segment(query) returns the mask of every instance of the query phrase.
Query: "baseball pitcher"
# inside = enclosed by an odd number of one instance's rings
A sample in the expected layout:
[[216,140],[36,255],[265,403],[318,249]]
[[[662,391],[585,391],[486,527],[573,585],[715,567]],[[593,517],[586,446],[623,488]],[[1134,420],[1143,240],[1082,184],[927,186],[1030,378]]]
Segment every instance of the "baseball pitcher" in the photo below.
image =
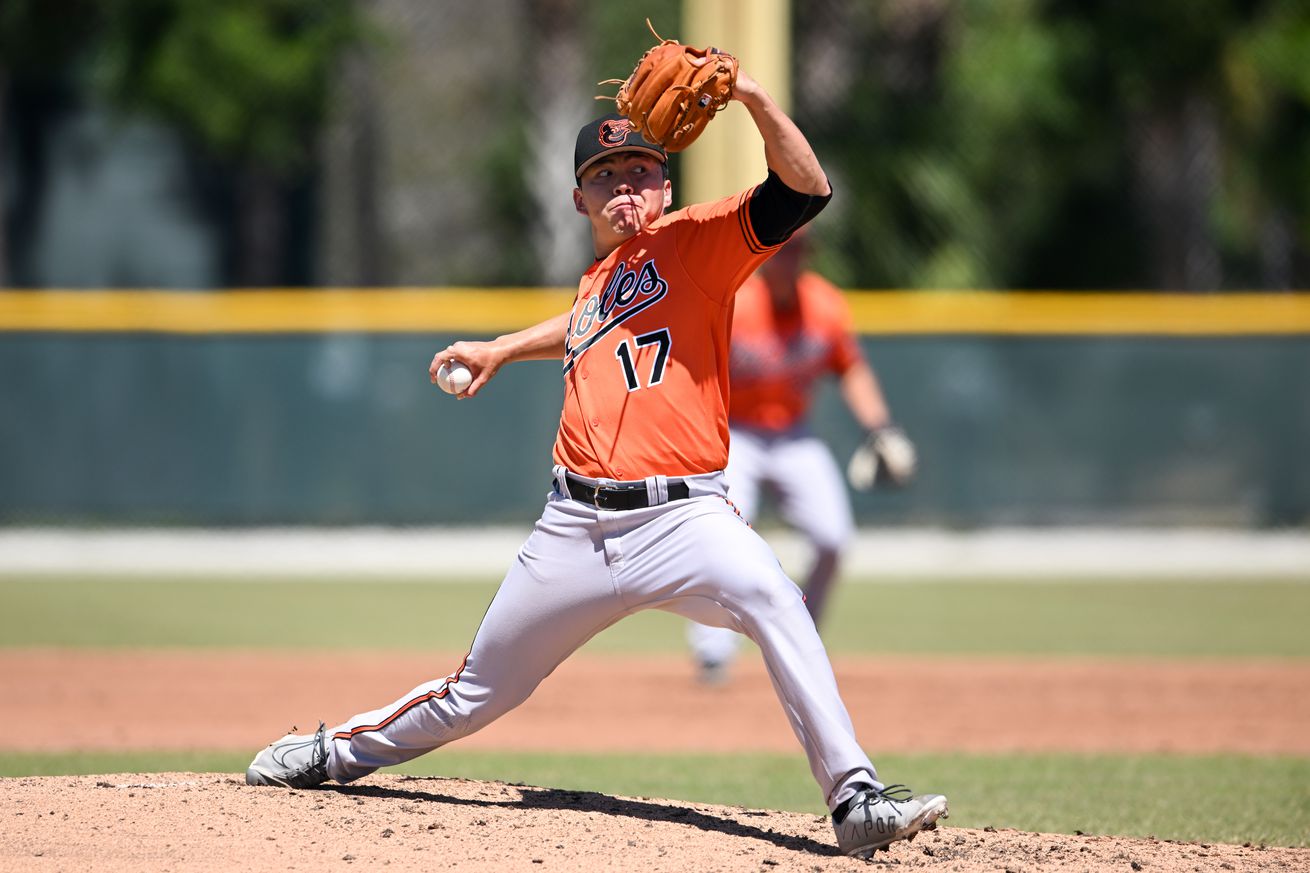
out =
[[[541,518],[513,561],[458,669],[385,705],[309,735],[283,737],[258,754],[247,771],[248,783],[304,788],[332,780],[345,783],[431,751],[476,731],[523,702],[556,666],[597,633],[640,609],[659,609],[746,635],[760,646],[774,685],[830,810],[840,849],[861,857],[932,826],[947,813],[947,799],[884,784],[856,738],[825,651],[799,591],[727,498],[729,331],[735,291],[750,274],[827,203],[830,184],[805,138],[759,85],[725,55],[714,64],[731,74],[730,94],[748,110],[762,138],[770,172],[761,185],[722,199],[673,211],[664,146],[638,133],[629,117],[610,115],[584,125],[576,138],[574,207],[591,228],[595,259],[583,274],[570,312],[489,342],[458,342],[434,355],[428,374],[457,359],[474,375],[463,396],[476,397],[505,364],[538,358],[560,362],[565,388],[548,494]],[[693,99],[697,91],[673,76],[674,101]],[[641,100],[629,101],[629,111],[644,118]]]

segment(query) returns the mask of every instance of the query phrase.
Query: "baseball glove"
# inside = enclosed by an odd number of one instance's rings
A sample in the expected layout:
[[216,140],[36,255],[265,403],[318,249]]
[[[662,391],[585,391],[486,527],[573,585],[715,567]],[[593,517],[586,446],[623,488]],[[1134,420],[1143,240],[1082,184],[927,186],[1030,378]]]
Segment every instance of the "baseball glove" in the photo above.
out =
[[647,141],[663,147],[669,152],[679,152],[694,142],[717,112],[725,107],[730,100],[738,72],[738,60],[733,56],[712,47],[695,49],[671,39],[661,39],[647,18],[648,26],[659,43],[644,53],[627,80],[611,79],[599,83],[621,85],[615,100],[619,114],[626,116],[635,128]]
[[867,491],[878,485],[887,484],[897,487],[904,487],[913,479],[917,469],[917,453],[913,444],[899,427],[888,425],[872,431],[852,455],[847,467],[847,478],[852,487],[860,491]]

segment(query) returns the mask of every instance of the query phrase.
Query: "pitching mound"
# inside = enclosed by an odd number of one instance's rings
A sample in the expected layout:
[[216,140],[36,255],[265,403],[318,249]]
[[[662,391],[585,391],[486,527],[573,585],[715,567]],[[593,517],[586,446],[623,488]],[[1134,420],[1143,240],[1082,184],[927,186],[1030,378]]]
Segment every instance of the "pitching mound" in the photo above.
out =
[[[85,870],[262,871],[433,867],[475,871],[531,870],[754,871],[815,871],[868,869],[863,862],[837,855],[828,821],[818,816],[452,779],[376,775],[350,786],[301,791],[248,787],[237,775],[177,773],[6,779],[0,792],[0,871]],[[1176,843],[1155,840],[971,830],[946,826],[879,854],[877,864],[946,871],[1145,870],[1151,873],[1202,870],[1305,870],[1310,868],[1310,850]]]

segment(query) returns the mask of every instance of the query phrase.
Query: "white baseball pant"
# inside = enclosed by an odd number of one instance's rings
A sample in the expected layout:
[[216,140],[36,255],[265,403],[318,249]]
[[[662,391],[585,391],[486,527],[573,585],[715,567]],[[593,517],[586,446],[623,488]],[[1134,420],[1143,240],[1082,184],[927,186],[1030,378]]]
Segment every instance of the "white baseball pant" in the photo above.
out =
[[[845,480],[828,446],[805,427],[777,433],[736,426],[732,427],[727,471],[728,495],[747,521],[754,523],[760,510],[762,491],[768,487],[777,493],[779,513],[784,522],[800,532],[812,546],[817,561],[834,560],[854,534],[854,523]],[[688,625],[687,636],[695,657],[700,663],[727,664],[736,657],[740,636],[724,628],[695,623]]]
[[[852,795],[860,782],[880,786],[872,763],[857,742],[826,652],[795,585],[783,572],[768,546],[747,526],[724,498],[727,486],[721,473],[686,478],[692,497],[642,509],[610,512],[561,496],[563,468],[556,467],[556,488],[488,608],[464,663],[454,675],[421,685],[388,706],[354,716],[332,730],[327,774],[346,783],[384,766],[400,764],[474,732],[523,702],[553,669],[593,636],[628,615],[651,607],[745,634],[760,646],[772,683],[830,809]],[[650,493],[659,495],[654,476],[646,482]]]

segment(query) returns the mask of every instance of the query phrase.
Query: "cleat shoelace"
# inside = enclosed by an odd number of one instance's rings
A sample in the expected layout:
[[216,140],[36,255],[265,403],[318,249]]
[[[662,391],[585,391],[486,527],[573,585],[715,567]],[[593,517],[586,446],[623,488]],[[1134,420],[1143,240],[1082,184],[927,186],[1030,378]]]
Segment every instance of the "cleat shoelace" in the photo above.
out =
[[873,808],[880,803],[886,802],[899,814],[899,805],[912,801],[914,797],[911,789],[903,784],[892,784],[879,789],[868,789],[863,791],[850,801],[850,805],[844,814],[840,815],[840,821],[847,821],[851,813],[855,812],[857,808],[863,807],[865,823],[872,824],[873,816]]
[[878,796],[894,803],[902,803],[907,802],[913,799],[913,794],[910,788],[903,784],[886,785],[883,789],[873,792]]
[[320,721],[314,740],[314,745],[312,753],[310,771],[316,773],[321,772],[326,775],[327,753],[325,731],[325,723]]
[[[317,730],[310,740],[310,761],[300,769],[291,769],[287,778],[294,784],[308,779],[313,780],[312,784],[317,784],[326,780],[328,755],[326,745],[326,731],[324,722],[320,722]],[[284,761],[278,761],[282,766],[288,766]],[[303,742],[297,748],[304,748]],[[273,760],[277,761],[276,755]]]
[[873,817],[872,810],[876,804],[884,801],[890,804],[899,813],[899,805],[913,799],[912,791],[905,784],[894,784],[864,795],[863,801],[866,823],[871,825]]

